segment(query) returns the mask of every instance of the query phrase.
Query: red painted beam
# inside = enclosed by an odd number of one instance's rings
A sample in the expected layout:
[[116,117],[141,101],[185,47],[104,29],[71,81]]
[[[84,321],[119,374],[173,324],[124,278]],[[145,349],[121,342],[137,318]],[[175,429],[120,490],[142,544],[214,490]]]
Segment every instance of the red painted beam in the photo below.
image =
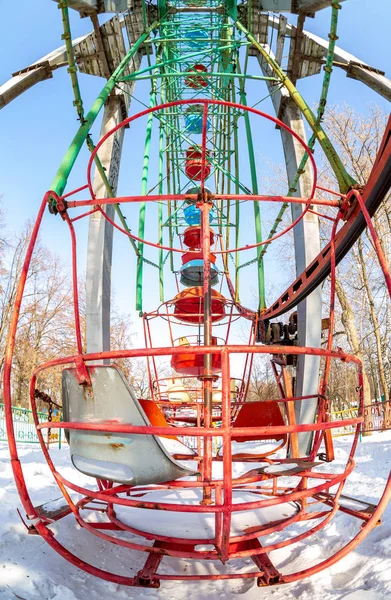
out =
[[[276,318],[294,307],[303,300],[327,278],[331,270],[330,242],[303,272],[271,306],[261,314],[260,319],[263,320]],[[372,171],[362,194],[367,209],[370,215],[374,215],[391,187],[391,116],[390,116]],[[365,229],[366,223],[357,201],[350,210],[345,224],[338,232],[335,237],[335,244],[336,264],[338,264],[350,249]]]

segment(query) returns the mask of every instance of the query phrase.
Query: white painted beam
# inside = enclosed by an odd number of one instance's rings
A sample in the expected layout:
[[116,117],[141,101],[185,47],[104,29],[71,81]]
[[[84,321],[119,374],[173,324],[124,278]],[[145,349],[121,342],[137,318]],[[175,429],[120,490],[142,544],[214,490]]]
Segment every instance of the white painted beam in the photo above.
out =
[[[391,102],[391,80],[385,76],[384,72],[372,67],[357,57],[337,46],[334,51],[334,60],[335,66],[341,68],[347,72],[347,76],[356,79],[360,81]],[[324,58],[327,54],[329,42],[326,40],[304,29],[303,34],[310,39],[323,49]],[[279,19],[270,15],[268,24],[277,30],[279,26]],[[291,35],[293,28],[292,24],[287,23],[286,30],[287,35]]]
[[[133,8],[133,0],[105,0],[101,1],[95,0],[68,0],[69,7],[79,12],[81,17],[92,15],[90,14],[105,13],[121,13],[130,9]],[[54,0],[57,4],[59,0]]]
[[[67,54],[65,44],[46,55],[26,68],[13,75],[11,79],[0,86],[0,109],[9,103],[38,82],[52,77],[52,71],[62,66],[67,66]],[[124,42],[121,33],[121,28],[126,28],[130,43],[135,43],[142,33],[142,18],[141,11],[136,11],[121,18],[115,17],[101,26],[101,31],[106,51],[114,69],[126,53]],[[96,35],[94,31],[73,40],[73,45],[76,61],[79,65],[79,70],[86,73],[104,77],[104,70],[100,67],[99,52],[96,52]],[[144,45],[140,50],[141,54],[145,53]]]
[[[67,65],[67,54],[65,44],[46,55],[25,69],[23,69],[6,82],[0,86],[0,108],[2,108],[35,84],[41,81],[52,77],[52,71],[58,67]],[[72,45],[75,47],[87,38],[89,33],[74,40]]]
[[[297,306],[298,316],[298,342],[300,346],[321,347],[322,297],[320,286],[302,302]],[[303,271],[320,252],[320,241],[318,217],[307,213],[294,229],[295,259],[297,276]],[[303,119],[299,110],[284,87],[272,93],[271,97],[276,114],[282,121],[299,135],[305,141],[306,137]],[[319,375],[320,358],[315,356],[303,356],[298,358],[296,376],[296,396],[318,395]],[[292,182],[299,166],[304,152],[303,147],[285,130],[281,128],[280,132],[282,141],[288,181]],[[314,423],[317,407],[317,398],[296,403],[295,410],[297,423]],[[308,197],[312,188],[313,176],[308,162],[305,171],[300,178],[294,196]],[[307,454],[312,438],[312,432],[298,433],[300,457]],[[264,76],[274,76],[268,64],[258,53],[258,60]],[[304,208],[297,204],[291,204],[292,220],[296,219]],[[273,83],[268,81],[269,91],[273,91]]]
[[276,11],[281,12],[292,12],[292,0],[261,0],[259,5],[259,9],[263,11],[268,11],[272,12]]
[[[331,0],[260,0],[260,10],[274,12],[288,12],[297,13],[299,12],[311,15],[320,10],[330,7],[331,3]],[[340,0],[338,1],[342,2],[345,0]]]
[[[331,7],[331,0],[297,0],[294,4],[296,7],[294,12],[298,12],[308,14],[312,14],[320,10]],[[345,0],[339,0],[339,2],[343,2]]]
[[[86,278],[86,325],[87,353],[93,353],[110,350],[111,281],[112,254],[113,240],[113,227],[99,211],[90,216],[89,225]],[[115,195],[118,183],[119,168],[124,132],[122,127],[115,135],[109,137],[99,151],[100,160],[108,175],[109,182]],[[100,135],[102,137],[122,120],[122,107],[119,95],[110,96],[105,106]],[[95,169],[93,184],[94,191],[97,198],[107,197],[106,188],[97,169]],[[115,210],[113,205],[107,205],[104,209],[108,217],[113,220],[115,216]]]
[[[90,215],[88,241],[86,279],[86,326],[87,352],[92,353],[110,350],[111,292],[111,281],[113,234],[113,226],[107,221],[100,211]],[[108,177],[112,190],[116,194],[118,182],[124,134],[124,128],[120,128],[116,133],[108,138],[99,150],[99,157]],[[124,119],[124,101],[127,112],[129,105],[129,98],[133,92],[135,82],[128,84],[123,84],[128,94],[122,94],[119,89],[116,94],[110,96],[105,106],[100,134],[101,138]],[[99,172],[95,168],[93,184],[94,191],[97,198],[107,197],[107,191]],[[141,55],[137,53],[129,68],[132,72],[140,69]],[[115,220],[115,212],[114,205],[108,205],[103,208],[111,220]]]
[[39,82],[53,77],[51,68],[47,63],[40,66],[38,66],[27,72],[13,77],[0,87],[0,109],[8,104],[17,97]]
[[[354,78],[360,81],[390,101],[391,101],[391,80],[386,77],[384,72],[372,67],[357,57],[337,46],[336,45],[334,53],[334,61],[336,65],[346,71],[348,77]],[[324,48],[324,54],[326,57],[328,46],[328,41],[318,36],[307,31],[304,31],[305,35],[316,42],[320,46]]]

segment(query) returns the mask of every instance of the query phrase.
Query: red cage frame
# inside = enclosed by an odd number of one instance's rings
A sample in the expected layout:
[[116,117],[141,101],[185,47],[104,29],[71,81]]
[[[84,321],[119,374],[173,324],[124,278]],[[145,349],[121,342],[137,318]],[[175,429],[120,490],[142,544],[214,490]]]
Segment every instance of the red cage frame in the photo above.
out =
[[[76,239],[73,222],[111,202],[160,201],[160,196],[95,199],[91,186],[90,169],[95,155],[108,136],[135,119],[172,105],[168,104],[146,110],[125,120],[102,139],[92,154],[88,169],[88,185],[59,198],[52,190],[45,194],[31,237],[17,292],[4,363],[4,392],[5,412],[12,466],[18,491],[27,516],[32,522],[29,530],[39,534],[61,555],[75,565],[92,574],[123,585],[158,587],[161,580],[170,579],[192,580],[242,578],[256,578],[259,585],[293,582],[327,568],[356,547],[377,524],[391,496],[391,475],[377,507],[357,511],[344,507],[341,502],[344,483],[354,467],[354,455],[363,418],[363,393],[360,361],[354,356],[331,349],[334,314],[337,224],[357,205],[373,238],[388,289],[391,295],[391,277],[366,205],[359,191],[355,190],[335,201],[315,201],[316,180],[310,197],[306,199],[262,196],[228,196],[233,199],[300,202],[305,206],[301,217],[315,204],[339,207],[338,215],[334,220],[330,243],[331,278],[330,326],[327,349],[275,345],[269,346],[240,345],[145,348],[89,354],[83,353],[80,320],[77,276]],[[98,480],[96,490],[84,488],[69,481],[56,469],[44,440],[43,431],[49,429],[82,430],[141,435],[172,435],[173,427],[119,425],[73,422],[39,423],[35,397],[36,383],[40,373],[49,368],[71,364],[76,367],[80,384],[89,385],[89,374],[85,362],[109,359],[167,356],[180,354],[221,354],[222,374],[221,426],[216,430],[209,414],[204,409],[204,426],[176,427],[174,433],[185,437],[190,435],[203,439],[202,476],[194,481],[172,481],[159,485],[157,489],[209,489],[209,501],[193,506],[140,500],[138,495],[156,490],[156,486],[131,487]],[[45,209],[52,201],[69,227],[72,243],[72,261],[77,354],[51,361],[37,368],[31,377],[30,396],[34,419],[42,450],[55,480],[68,505],[53,518],[34,506],[27,488],[18,454],[12,420],[11,370],[19,314],[31,259]],[[231,399],[230,378],[230,355],[245,354],[250,362],[255,354],[290,355],[316,355],[325,359],[324,375],[318,396],[318,414],[314,424],[299,424],[292,422],[279,426],[233,428],[231,419],[235,408]],[[232,479],[232,462],[231,441],[233,437],[272,435],[288,435],[292,445],[299,432],[315,432],[309,457],[294,460],[299,484],[278,486],[278,478],[284,476],[283,471],[271,475],[261,469],[253,469],[236,479]],[[49,525],[72,512],[77,522],[92,534],[123,547],[147,553],[145,565],[135,577],[128,577],[105,571],[88,563],[65,548],[55,537]],[[306,538],[318,531],[333,519],[339,509],[363,521],[359,533],[334,555],[309,568],[290,574],[282,574],[273,565],[267,553]],[[215,535],[213,539],[188,539],[159,535],[122,524],[115,516],[115,505],[184,513],[208,513],[215,516]],[[359,417],[336,422],[328,421],[328,402],[325,394],[331,359],[356,364],[358,375]],[[248,572],[201,575],[168,575],[157,571],[164,556],[168,556],[225,562],[230,559],[250,557],[258,570]],[[292,516],[240,536],[230,536],[230,526],[232,513],[280,505],[286,502],[299,502],[299,510]],[[349,425],[357,426],[344,471],[337,473],[313,472],[314,462],[324,441],[328,461],[334,458],[329,435],[332,429]],[[305,144],[279,120],[253,109],[230,103],[210,100],[179,101],[173,104],[204,103],[202,152],[203,160],[201,189],[204,185],[207,111],[209,104],[228,105],[263,116],[289,131],[308,150]],[[315,519],[322,519],[319,523],[300,534],[265,547],[257,539],[273,532],[280,532],[294,522],[310,522]],[[210,197],[197,198],[202,212],[203,250],[204,258],[210,255],[209,217]],[[81,515],[86,506],[95,502],[104,503],[107,522],[94,524],[87,522]],[[267,497],[253,502],[232,503],[232,492],[244,486]],[[311,397],[294,397],[286,393],[277,401],[291,409],[295,403],[306,401]],[[213,457],[211,439],[217,435],[223,439],[223,457]],[[67,201],[68,196],[87,187],[91,190],[91,200]],[[117,536],[118,531],[130,532],[155,543],[136,543]],[[92,211],[71,219],[67,210],[82,206],[95,206]],[[223,479],[212,479],[212,464],[215,459],[223,462]],[[262,460],[272,465],[289,464],[291,458],[273,459],[265,455]],[[75,504],[70,497],[69,489],[82,494],[82,499]],[[254,320],[254,313],[235,304],[242,315]],[[196,545],[213,544],[214,550],[197,550]],[[277,377],[280,387],[286,374],[283,366]],[[321,511],[306,511],[312,504],[321,504]],[[222,250],[216,254],[243,250],[237,248]],[[283,232],[278,237],[297,224],[298,218]],[[329,493],[332,486],[338,486],[335,494]],[[175,199],[186,199],[189,195],[177,195]],[[205,275],[206,285],[210,273],[206,267]],[[210,380],[204,378],[203,385],[210,386]],[[247,457],[241,461],[251,463],[252,459]],[[166,248],[178,252],[185,252],[181,249]],[[159,249],[166,247],[150,243]]]

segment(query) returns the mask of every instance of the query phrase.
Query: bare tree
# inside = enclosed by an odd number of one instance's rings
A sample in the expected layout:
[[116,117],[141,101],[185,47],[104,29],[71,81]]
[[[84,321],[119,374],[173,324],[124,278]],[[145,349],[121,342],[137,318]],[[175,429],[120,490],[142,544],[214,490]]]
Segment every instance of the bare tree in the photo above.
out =
[[[340,265],[336,290],[340,308],[339,317],[344,328],[350,351],[362,360],[363,368],[365,404],[370,404],[372,399],[377,399],[379,390],[384,401],[389,400],[390,377],[388,368],[390,351],[389,338],[386,334],[390,323],[390,306],[383,276],[379,268],[372,240],[365,232],[358,241],[349,256]],[[364,185],[371,171],[382,138],[387,115],[375,106],[370,107],[367,116],[357,113],[347,105],[343,107],[330,107],[325,119],[326,127],[336,146],[345,165],[360,184]],[[379,235],[386,260],[390,261],[391,227],[391,214],[388,197],[382,204],[373,221]],[[323,177],[327,187],[332,187],[335,182],[329,170],[325,170]]]

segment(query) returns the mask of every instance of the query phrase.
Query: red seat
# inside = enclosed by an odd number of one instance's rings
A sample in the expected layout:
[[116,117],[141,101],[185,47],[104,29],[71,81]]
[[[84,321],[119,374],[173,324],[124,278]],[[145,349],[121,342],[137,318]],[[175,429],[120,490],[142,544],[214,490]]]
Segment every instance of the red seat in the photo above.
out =
[[[196,146],[190,146],[186,152],[186,157],[185,172],[189,179],[196,180],[201,180],[202,176],[203,162],[202,155],[202,151],[200,147]],[[207,149],[205,153],[204,172],[204,177],[207,178],[209,177],[211,171],[211,167],[209,159],[209,153]]]
[[[183,240],[184,245],[192,249],[196,249],[201,248],[201,230],[200,226],[191,226],[184,231]],[[214,242],[214,234],[213,230],[210,230],[210,244],[212,245]]]
[[[192,75],[185,78],[185,84],[189,87],[195,89],[204,88],[208,86],[208,82],[206,78],[205,78],[200,75]],[[207,72],[207,67],[202,64],[195,64],[195,66],[188,70],[197,73],[203,73]]]
[[[151,425],[153,426],[166,427],[170,427],[169,423],[167,422],[163,413],[155,402],[151,400],[139,399],[139,403],[147,416]],[[171,439],[178,440],[177,436],[172,435],[159,436],[164,437]]]
[[[203,253],[204,252],[201,251],[197,252],[187,252],[183,254],[182,255],[182,263],[183,265],[190,261],[197,260],[203,260]],[[216,263],[216,255],[212,253],[209,254],[210,262],[214,264]]]
[[[204,307],[204,293],[202,287],[192,287],[185,290],[176,295],[172,302],[175,306],[174,311],[174,315],[181,321],[191,323],[203,323]],[[225,309],[226,299],[220,293],[215,290],[211,290],[211,310],[212,314],[211,318],[212,322],[216,322],[225,317]]]
[[[252,427],[262,427],[283,426],[285,425],[281,411],[278,402],[274,400],[257,402],[247,402],[243,404],[233,424],[233,428]],[[233,432],[231,439],[234,441],[241,442],[261,440],[273,440],[286,442],[287,438],[286,434],[275,435],[273,434],[241,436],[235,436]]]
[[[178,373],[189,376],[197,376],[202,374],[204,369],[204,354],[195,354],[185,353],[183,354],[177,354],[172,356],[171,363],[172,368]],[[221,354],[212,354],[212,372],[217,373],[221,371]]]

